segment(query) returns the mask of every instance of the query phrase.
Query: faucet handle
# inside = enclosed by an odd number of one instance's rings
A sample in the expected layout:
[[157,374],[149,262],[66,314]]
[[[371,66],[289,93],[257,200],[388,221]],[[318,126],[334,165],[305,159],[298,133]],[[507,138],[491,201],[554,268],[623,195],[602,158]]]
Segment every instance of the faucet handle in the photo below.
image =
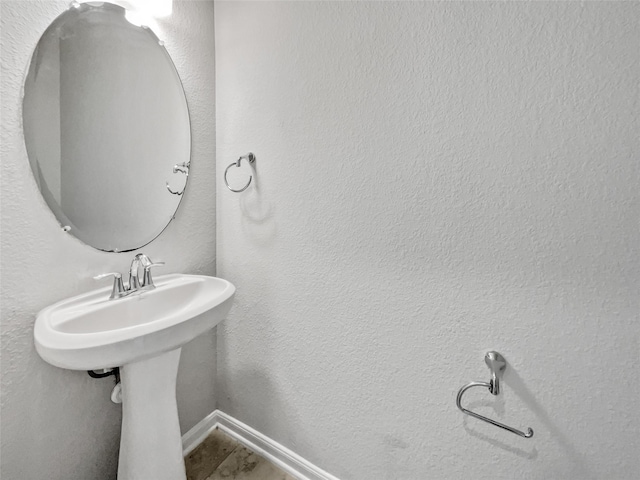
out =
[[142,287],[151,287],[151,288],[155,287],[154,283],[152,278],[150,269],[154,267],[163,266],[165,265],[165,262],[154,262],[144,266],[144,270],[142,283]]
[[111,294],[109,298],[110,299],[118,298],[126,294],[123,283],[121,274],[117,272],[108,272],[110,273],[105,273],[94,276],[94,280],[99,280],[108,277],[113,276],[114,280]]

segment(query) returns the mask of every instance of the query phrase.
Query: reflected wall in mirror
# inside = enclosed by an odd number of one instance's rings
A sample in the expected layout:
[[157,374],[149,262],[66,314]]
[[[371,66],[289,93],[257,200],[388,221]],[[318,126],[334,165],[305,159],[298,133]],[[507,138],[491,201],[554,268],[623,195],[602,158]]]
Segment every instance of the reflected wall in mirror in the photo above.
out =
[[25,82],[23,105],[23,125],[28,156],[38,186],[46,202],[64,228],[87,244],[104,251],[122,252],[140,248],[158,236],[173,218],[186,187],[190,164],[190,123],[186,100],[179,76],[166,49],[150,29],[133,25],[125,17],[125,9],[109,3],[75,4],[61,15],[47,28],[35,49]]

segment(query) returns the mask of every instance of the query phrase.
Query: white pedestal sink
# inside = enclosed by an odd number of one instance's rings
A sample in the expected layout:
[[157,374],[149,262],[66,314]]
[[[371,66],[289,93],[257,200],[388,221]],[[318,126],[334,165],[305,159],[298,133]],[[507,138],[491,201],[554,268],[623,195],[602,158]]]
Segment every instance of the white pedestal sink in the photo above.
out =
[[37,316],[34,332],[36,349],[44,360],[58,367],[77,370],[95,370],[105,368],[120,367],[122,387],[123,415],[118,476],[118,480],[182,480],[186,479],[175,395],[176,379],[181,347],[188,342],[216,325],[225,318],[231,306],[235,288],[230,282],[216,277],[174,274],[158,277],[155,282],[156,288],[119,299],[108,300],[112,288],[103,288],[59,302],[42,310]]

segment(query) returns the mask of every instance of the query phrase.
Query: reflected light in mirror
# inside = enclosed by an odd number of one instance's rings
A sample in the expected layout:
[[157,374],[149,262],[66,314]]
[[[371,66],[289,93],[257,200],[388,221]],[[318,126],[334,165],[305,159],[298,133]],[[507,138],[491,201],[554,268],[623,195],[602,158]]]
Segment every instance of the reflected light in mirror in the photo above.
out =
[[[109,2],[125,8],[126,12],[125,16],[129,22],[137,26],[145,25],[150,26],[150,19],[170,16],[172,13],[172,4],[173,0],[112,0]],[[104,3],[91,0],[81,0],[77,3]]]
[[172,11],[172,0],[134,0],[130,3],[133,3],[135,8],[149,15],[157,18],[164,17],[171,15]]

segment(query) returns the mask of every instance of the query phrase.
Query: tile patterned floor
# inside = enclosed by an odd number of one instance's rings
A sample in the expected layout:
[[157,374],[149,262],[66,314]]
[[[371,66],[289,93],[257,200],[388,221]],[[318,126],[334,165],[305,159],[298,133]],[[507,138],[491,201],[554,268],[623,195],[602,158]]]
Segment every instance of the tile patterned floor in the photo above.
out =
[[216,428],[195,450],[185,457],[185,461],[187,473],[187,480],[297,480],[274,465],[266,459],[256,454]]

